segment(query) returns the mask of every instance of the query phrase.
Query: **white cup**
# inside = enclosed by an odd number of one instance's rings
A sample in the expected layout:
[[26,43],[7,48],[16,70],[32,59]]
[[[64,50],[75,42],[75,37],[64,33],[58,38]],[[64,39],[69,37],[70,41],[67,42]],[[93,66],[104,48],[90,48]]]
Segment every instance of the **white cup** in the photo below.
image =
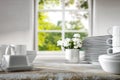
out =
[[120,34],[120,26],[111,26],[113,27],[109,27],[107,30],[108,34],[115,36],[119,36]]
[[120,52],[120,47],[115,47],[111,48],[108,48],[107,50],[107,54],[114,54],[118,52]]
[[15,45],[16,56],[17,55],[26,55],[26,45]]
[[112,34],[112,39],[111,39],[110,38],[107,40],[107,44],[110,45],[111,45],[111,44],[108,43],[110,41],[108,40],[112,40],[112,45],[112,46],[116,46],[116,47],[120,46],[120,26],[115,26],[108,28],[108,32],[109,34],[111,29],[112,31],[111,36]]

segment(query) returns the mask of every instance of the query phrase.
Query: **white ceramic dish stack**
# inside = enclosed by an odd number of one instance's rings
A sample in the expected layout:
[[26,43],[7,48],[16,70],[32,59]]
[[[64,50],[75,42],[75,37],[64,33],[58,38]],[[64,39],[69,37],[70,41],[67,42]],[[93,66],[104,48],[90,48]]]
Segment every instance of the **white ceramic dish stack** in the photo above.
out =
[[98,61],[99,61],[101,66],[104,71],[115,74],[120,74],[120,54],[116,54],[110,55],[106,54],[104,55],[100,55]]

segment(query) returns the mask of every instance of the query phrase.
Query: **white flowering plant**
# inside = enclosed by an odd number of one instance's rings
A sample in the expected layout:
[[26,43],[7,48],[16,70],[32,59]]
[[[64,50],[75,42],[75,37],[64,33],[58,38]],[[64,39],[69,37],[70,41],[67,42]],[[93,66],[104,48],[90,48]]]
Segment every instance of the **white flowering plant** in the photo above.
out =
[[67,38],[64,40],[58,40],[57,42],[57,46],[60,46],[65,48],[66,49],[81,49],[82,45],[82,40],[80,38],[80,34],[75,34],[74,33],[73,38]]

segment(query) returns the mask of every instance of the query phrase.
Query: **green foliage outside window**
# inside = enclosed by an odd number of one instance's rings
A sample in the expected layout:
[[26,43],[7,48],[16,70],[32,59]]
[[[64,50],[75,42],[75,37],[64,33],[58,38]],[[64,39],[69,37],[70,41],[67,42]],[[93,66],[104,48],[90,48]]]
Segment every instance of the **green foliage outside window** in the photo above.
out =
[[[60,38],[61,40],[61,33],[59,32],[38,32],[38,50],[41,51],[47,51],[45,50],[50,51],[54,51],[61,50],[61,48],[59,47],[57,47],[57,43],[56,43]],[[48,17],[49,19],[48,13],[50,12],[38,12],[38,30],[61,30],[62,21],[61,20],[56,23],[58,24],[55,24],[46,20]],[[79,19],[72,21],[65,21],[65,29],[70,30],[78,30],[85,29],[84,25],[83,25]],[[56,6],[60,4],[59,0],[40,0],[39,3],[39,10],[44,9],[44,3],[49,4],[55,4]],[[76,6],[76,7],[86,9],[88,8],[88,5],[86,0],[78,0],[81,4]],[[87,30],[83,32],[79,32],[79,35],[80,33],[82,39],[88,35],[87,32]],[[67,0],[69,1],[65,3],[65,5],[66,7],[72,5],[74,2],[74,0]],[[65,35],[65,37],[72,37],[74,33],[72,32],[66,32]],[[71,29],[67,29],[67,25],[68,23],[71,27]],[[85,17],[89,14],[85,14],[85,15],[82,16]]]

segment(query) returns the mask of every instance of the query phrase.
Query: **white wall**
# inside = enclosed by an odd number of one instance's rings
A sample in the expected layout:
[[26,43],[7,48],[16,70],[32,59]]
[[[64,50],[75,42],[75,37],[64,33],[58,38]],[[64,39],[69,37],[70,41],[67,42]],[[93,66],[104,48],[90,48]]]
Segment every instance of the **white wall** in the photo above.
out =
[[25,44],[27,45],[27,49],[32,49],[33,47],[33,1],[35,0],[0,0],[0,44]]
[[94,36],[99,35],[107,35],[108,34],[107,31],[108,28],[114,26],[120,26],[120,0],[94,0],[94,15],[93,13],[94,18],[93,21],[94,19],[93,28],[93,34]]

